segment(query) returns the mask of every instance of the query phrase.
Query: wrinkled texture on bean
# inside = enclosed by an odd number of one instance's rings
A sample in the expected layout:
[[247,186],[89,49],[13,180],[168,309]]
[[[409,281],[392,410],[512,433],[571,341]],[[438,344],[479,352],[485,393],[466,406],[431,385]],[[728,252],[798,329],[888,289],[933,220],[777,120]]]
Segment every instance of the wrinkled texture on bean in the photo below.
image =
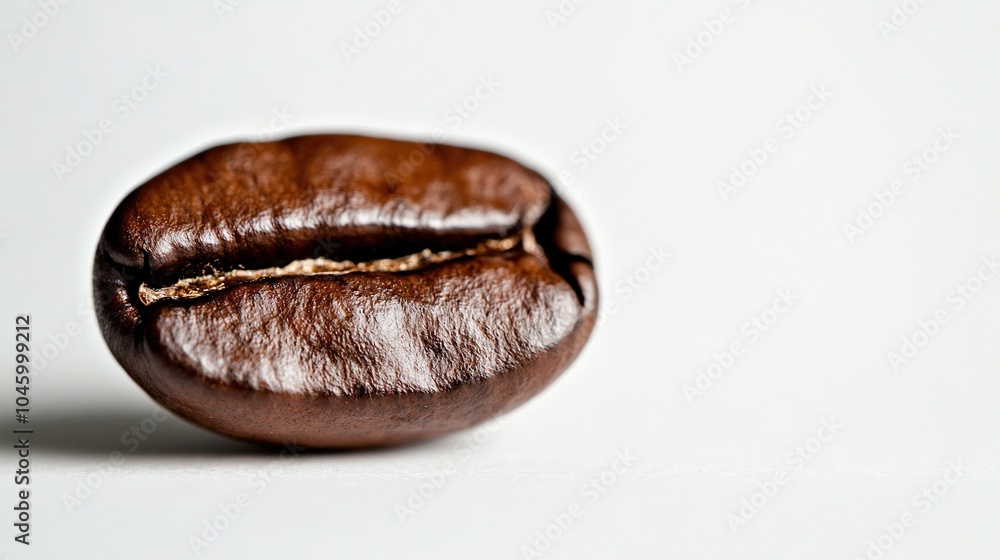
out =
[[132,192],[116,209],[104,231],[95,257],[94,286],[98,319],[113,354],[133,378],[158,401],[185,418],[228,435],[266,442],[325,447],[353,447],[413,441],[468,427],[513,408],[548,385],[576,357],[592,330],[598,304],[589,244],[574,214],[541,176],[508,158],[480,150],[357,136],[318,135],[265,143],[231,144],[213,148],[169,168]]

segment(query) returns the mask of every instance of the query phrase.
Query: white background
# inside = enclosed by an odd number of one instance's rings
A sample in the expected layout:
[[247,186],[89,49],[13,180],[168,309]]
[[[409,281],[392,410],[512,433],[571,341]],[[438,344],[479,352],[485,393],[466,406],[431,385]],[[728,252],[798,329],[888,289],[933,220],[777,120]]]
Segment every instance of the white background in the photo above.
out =
[[[2,3],[0,53],[1,315],[8,324],[0,359],[12,372],[14,314],[31,313],[36,353],[50,356],[32,378],[31,547],[13,543],[13,378],[5,374],[0,389],[4,427],[0,505],[1,549],[10,558],[185,558],[203,538],[202,558],[732,558],[889,559],[1000,557],[1000,481],[998,477],[1000,277],[979,281],[981,259],[1000,256],[1000,48],[997,4],[986,0],[928,1],[890,30],[894,1],[584,2],[552,27],[558,1],[404,1],[386,26],[368,22],[389,2],[245,2],[228,12],[212,2],[70,2],[32,34],[24,23],[43,8],[30,0]],[[584,219],[596,249],[606,314],[580,358],[550,389],[494,426],[415,446],[373,452],[304,455],[277,463],[277,454],[213,435],[173,417],[154,420],[155,405],[114,362],[94,324],[89,302],[91,257],[104,222],[122,197],[143,180],[209,145],[240,138],[346,130],[425,139],[437,128],[452,142],[486,146],[519,157],[554,179],[567,170],[574,181],[559,187]],[[740,189],[724,198],[718,187],[771,137],[777,147]],[[53,169],[106,117],[114,126],[69,174]],[[690,400],[684,390],[736,341],[746,350]],[[902,351],[904,336],[922,344],[916,356],[894,369],[889,354]],[[885,209],[874,196],[898,179],[905,190]],[[857,236],[844,231],[871,205],[877,217]],[[790,290],[796,301],[783,313],[768,311],[780,290]],[[925,151],[943,129],[958,135],[944,152]],[[949,319],[929,336],[914,334],[941,309]],[[610,118],[626,127],[605,146],[597,141]],[[755,316],[774,321],[757,339],[743,326]],[[120,439],[131,428],[152,430],[135,448]],[[140,87],[149,68],[167,73],[154,89]],[[601,153],[582,170],[580,147],[592,143]],[[906,163],[915,156],[937,160],[917,176]],[[797,110],[803,118],[789,139],[782,119]],[[805,110],[812,88],[824,88],[833,95]],[[242,493],[247,496],[231,522],[221,516]],[[610,471],[617,453],[635,458],[619,472]],[[661,247],[671,255],[662,266],[646,258]],[[979,290],[971,300],[952,292],[961,284]],[[455,103],[478,107],[457,122]],[[821,443],[823,421],[842,426]],[[143,97],[126,114],[121,95]],[[364,47],[346,57],[343,45],[357,40]],[[604,474],[603,492],[583,488]],[[376,37],[356,39],[367,23]],[[963,468],[945,480],[950,461]]]

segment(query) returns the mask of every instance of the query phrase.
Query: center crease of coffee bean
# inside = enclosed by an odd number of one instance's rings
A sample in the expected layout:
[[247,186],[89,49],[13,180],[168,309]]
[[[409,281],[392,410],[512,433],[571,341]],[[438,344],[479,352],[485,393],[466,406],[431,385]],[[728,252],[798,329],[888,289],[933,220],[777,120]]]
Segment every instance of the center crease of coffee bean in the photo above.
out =
[[321,257],[293,261],[285,266],[251,270],[241,269],[182,279],[172,285],[158,288],[151,287],[144,282],[139,286],[138,297],[142,304],[148,306],[162,300],[178,300],[199,298],[207,294],[238,285],[271,278],[301,277],[371,272],[406,272],[467,257],[491,255],[509,251],[520,245],[527,252],[545,261],[545,255],[529,228],[520,233],[503,238],[486,240],[471,248],[459,251],[432,251],[428,249],[400,257],[357,262],[347,260],[337,261]]

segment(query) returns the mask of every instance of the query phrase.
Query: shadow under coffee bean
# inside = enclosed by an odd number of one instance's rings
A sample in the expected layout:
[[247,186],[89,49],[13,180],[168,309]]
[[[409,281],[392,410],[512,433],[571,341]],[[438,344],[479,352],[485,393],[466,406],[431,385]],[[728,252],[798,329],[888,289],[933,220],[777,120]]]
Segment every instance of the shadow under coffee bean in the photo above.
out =
[[[359,136],[315,135],[264,143],[239,143],[212,148],[170,168],[134,190],[115,210],[100,239],[94,265],[95,304],[102,332],[118,362],[159,403],[183,417],[217,432],[256,441],[319,447],[361,447],[414,441],[469,427],[518,406],[545,387],[573,361],[591,333],[599,303],[590,247],[576,216],[539,174],[506,157],[480,150]],[[402,175],[396,168],[416,149],[426,156]]]

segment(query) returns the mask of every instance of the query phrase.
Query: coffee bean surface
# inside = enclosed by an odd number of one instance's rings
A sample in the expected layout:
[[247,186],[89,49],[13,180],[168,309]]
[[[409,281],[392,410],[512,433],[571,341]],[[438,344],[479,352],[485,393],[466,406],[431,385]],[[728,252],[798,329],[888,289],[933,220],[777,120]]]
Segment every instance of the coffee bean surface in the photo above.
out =
[[181,162],[135,189],[115,210],[99,242],[94,267],[95,306],[102,332],[118,362],[156,401],[193,422],[231,436],[270,443],[342,448],[394,444],[428,438],[472,426],[509,410],[541,391],[576,358],[592,330],[598,304],[590,247],[576,216],[541,176],[511,159],[482,150],[359,136],[315,135],[264,143],[240,143],[215,147]]

